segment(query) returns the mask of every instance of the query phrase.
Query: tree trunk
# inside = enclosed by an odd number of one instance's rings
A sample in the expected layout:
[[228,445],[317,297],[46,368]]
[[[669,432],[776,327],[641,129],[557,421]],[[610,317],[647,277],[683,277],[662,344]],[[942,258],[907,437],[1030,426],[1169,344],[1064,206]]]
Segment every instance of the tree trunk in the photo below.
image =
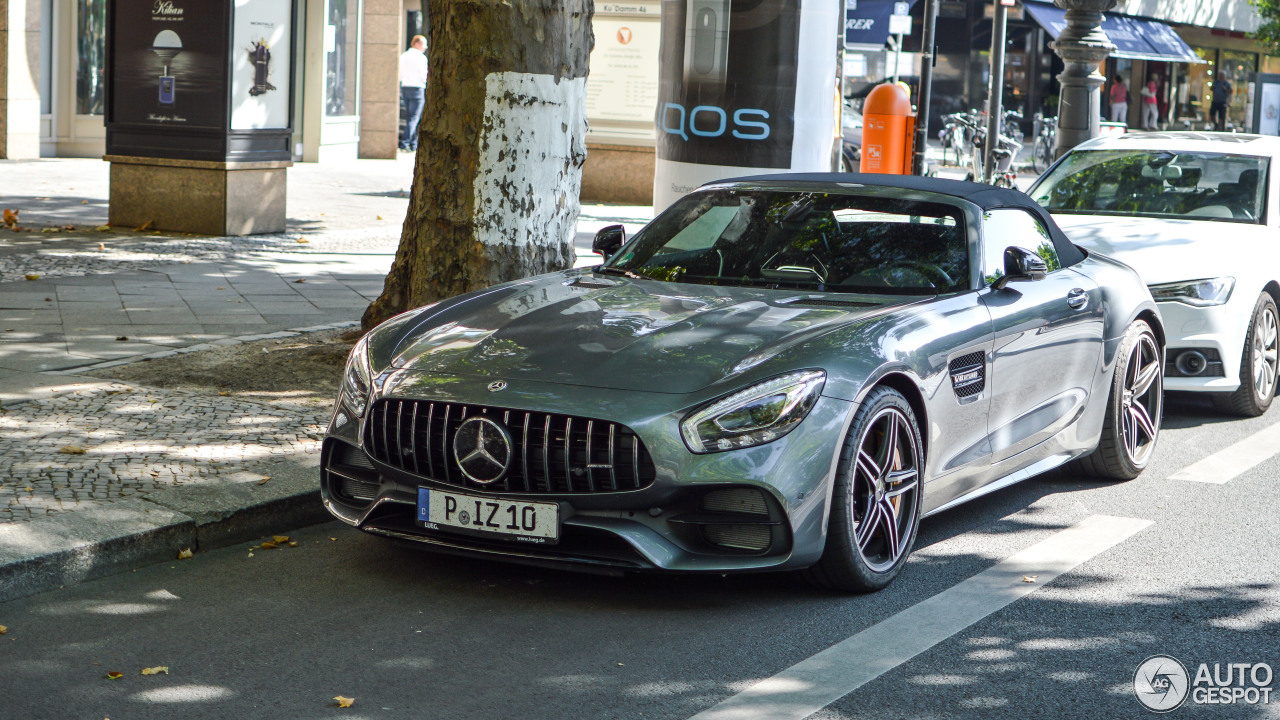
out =
[[585,83],[593,37],[591,29],[592,0],[430,0],[429,76],[409,206],[398,250],[380,297],[367,308],[361,322],[365,330],[401,312],[441,299],[509,280],[572,267],[575,257],[573,245],[585,148]]

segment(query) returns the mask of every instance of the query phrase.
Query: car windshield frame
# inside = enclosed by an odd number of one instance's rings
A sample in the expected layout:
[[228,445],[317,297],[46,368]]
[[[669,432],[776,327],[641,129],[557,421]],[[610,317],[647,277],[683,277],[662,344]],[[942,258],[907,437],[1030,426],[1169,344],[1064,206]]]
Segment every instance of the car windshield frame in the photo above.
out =
[[[1089,215],[1220,222],[1265,226],[1270,208],[1268,193],[1271,164],[1268,156],[1225,152],[1178,150],[1154,148],[1131,149],[1100,148],[1071,151],[1045,173],[1027,193],[1052,215]],[[1083,175],[1075,195],[1055,206],[1053,194],[1059,185]],[[1215,188],[1200,185],[1206,182],[1206,170],[1216,163],[1219,174],[1227,165],[1240,166],[1230,171],[1234,178],[1218,174]],[[1117,174],[1124,175],[1115,182],[1110,182],[1115,176],[1099,177],[1099,168],[1113,162]],[[1120,192],[1122,182],[1145,185],[1138,191]],[[1117,162],[1125,159],[1142,163],[1137,172]],[[1251,186],[1242,176],[1246,171],[1256,171]],[[1115,207],[1099,207],[1101,197],[1114,202]],[[1090,202],[1092,206],[1082,207],[1081,202]]]
[[638,233],[596,271],[642,279],[690,284],[872,295],[931,296],[970,291],[973,262],[966,209],[939,196],[938,201],[833,191],[827,188],[718,187],[700,190],[681,198]]

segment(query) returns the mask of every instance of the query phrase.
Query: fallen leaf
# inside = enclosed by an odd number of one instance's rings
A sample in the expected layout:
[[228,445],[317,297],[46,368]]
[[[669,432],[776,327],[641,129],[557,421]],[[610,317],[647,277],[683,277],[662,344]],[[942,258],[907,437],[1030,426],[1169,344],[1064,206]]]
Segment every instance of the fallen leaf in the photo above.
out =
[[301,284],[306,282],[306,278],[299,278],[294,281],[295,284]]
[[308,239],[300,237],[296,239],[296,243],[302,244],[306,244],[310,242],[309,241]]
[[55,233],[59,231],[59,228],[55,227],[48,227],[40,229],[42,233]]
[[28,486],[23,489],[27,492],[33,492],[33,487],[29,486]]
[[38,274],[31,273],[24,276],[26,280],[31,281],[39,280],[41,276]]
[[148,675],[169,674],[169,668],[166,666],[158,666],[154,667],[144,668],[140,671],[142,675]]
[[43,299],[47,302],[51,302],[52,300],[52,298],[51,297],[47,297]]
[[123,673],[119,671],[110,671],[106,674],[106,678],[112,680],[120,679],[123,675]]
[[289,547],[297,547],[298,543],[295,541],[291,541],[288,543]]
[[1035,583],[1039,575],[1024,575],[1022,578],[1022,582],[1027,583]]
[[102,225],[94,228],[95,231],[100,232],[109,232],[112,228],[108,225]]
[[181,560],[189,559],[193,557],[193,551],[189,548],[185,548],[178,553],[178,559]]
[[4,635],[7,634],[7,626],[1,625],[0,626],[0,635]]
[[379,220],[383,220],[383,216],[379,215],[375,217],[377,218],[375,219]]
[[106,250],[105,245],[104,243],[99,243],[99,245],[97,249],[100,251],[104,251]]
[[263,485],[267,483],[271,478],[271,476],[265,476],[256,483],[259,485]]
[[329,539],[332,541],[336,541],[338,539],[335,537],[330,537]]
[[253,558],[254,556],[253,552],[251,550],[248,554],[249,559],[250,558]]
[[282,544],[288,542],[290,538],[288,536],[272,535],[272,541],[278,544]]
[[348,708],[352,706],[354,702],[354,698],[350,698],[342,696],[337,696],[333,698],[337,703],[338,707],[343,708]]
[[6,208],[3,211],[2,217],[4,225],[11,228],[16,228],[20,211]]
[[123,336],[118,336],[116,337],[116,341],[127,341],[129,340],[128,336],[127,336],[121,335]]
[[230,396],[231,394],[230,392],[226,391],[218,391],[218,395],[221,396]]
[[139,232],[145,232],[150,231],[154,229],[154,221],[150,220],[135,229]]
[[88,204],[88,201],[86,200],[82,200],[81,203],[83,205]]
[[65,445],[60,448],[58,452],[65,454],[80,455],[85,454],[88,450],[84,447],[75,445]]
[[226,289],[225,286],[219,286],[215,289],[220,290],[224,290]]
[[78,228],[74,225],[61,225],[61,230],[68,232],[75,232]]
[[261,549],[275,549],[278,547],[276,543],[268,541],[261,544]]

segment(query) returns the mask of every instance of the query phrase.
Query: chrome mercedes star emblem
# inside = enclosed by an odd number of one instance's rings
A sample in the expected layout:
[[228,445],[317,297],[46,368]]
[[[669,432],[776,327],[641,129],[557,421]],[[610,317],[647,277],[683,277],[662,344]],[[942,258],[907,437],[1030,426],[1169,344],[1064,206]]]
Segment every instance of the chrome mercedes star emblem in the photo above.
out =
[[500,380],[498,380],[493,382],[488,385],[488,390],[492,392],[497,392],[503,390],[507,387],[507,382]]
[[476,416],[465,420],[455,433],[453,444],[454,457],[464,475],[475,483],[488,484],[495,482],[504,476],[509,467],[513,453],[510,433],[501,425],[485,416]]

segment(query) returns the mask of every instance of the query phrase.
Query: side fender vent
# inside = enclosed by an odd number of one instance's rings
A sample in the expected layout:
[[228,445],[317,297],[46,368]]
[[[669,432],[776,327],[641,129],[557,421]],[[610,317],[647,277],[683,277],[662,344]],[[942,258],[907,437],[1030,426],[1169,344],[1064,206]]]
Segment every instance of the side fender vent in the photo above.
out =
[[957,398],[963,399],[973,397],[981,393],[985,387],[985,352],[979,351],[960,356],[951,360],[949,370],[954,391]]

